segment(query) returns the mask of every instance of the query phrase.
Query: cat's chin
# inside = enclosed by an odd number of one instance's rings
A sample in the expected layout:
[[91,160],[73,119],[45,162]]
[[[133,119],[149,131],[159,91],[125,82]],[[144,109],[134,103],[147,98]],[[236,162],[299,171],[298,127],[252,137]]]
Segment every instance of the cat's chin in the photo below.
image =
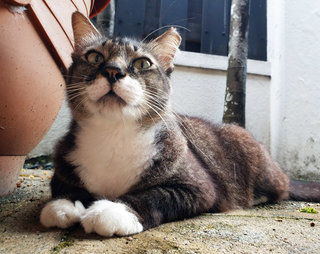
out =
[[111,91],[110,92],[100,98],[97,102],[97,104],[102,104],[104,108],[105,107],[115,107],[113,106],[123,107],[127,105],[127,103],[119,96],[115,93],[116,92]]
[[92,104],[89,106],[90,110],[93,114],[97,113],[105,118],[112,119],[120,119],[122,122],[124,119],[131,120],[136,120],[141,117],[141,110],[139,110],[137,105],[131,105],[131,103],[128,103],[114,92],[110,90],[110,92],[103,96],[97,101],[89,104]]
[[106,98],[102,98],[101,97],[102,101],[87,104],[87,107],[92,116],[96,116],[101,117],[110,121],[136,120],[141,117],[141,111],[136,109],[138,108],[137,107],[130,105],[125,102],[120,97],[112,96],[107,96]]

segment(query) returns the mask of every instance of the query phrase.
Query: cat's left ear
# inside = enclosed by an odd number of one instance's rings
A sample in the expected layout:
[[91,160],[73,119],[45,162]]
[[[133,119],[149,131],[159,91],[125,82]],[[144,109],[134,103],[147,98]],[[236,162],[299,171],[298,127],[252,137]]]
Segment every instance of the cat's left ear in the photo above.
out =
[[74,38],[74,43],[75,51],[79,51],[90,44],[90,42],[94,41],[98,38],[102,37],[98,30],[95,27],[90,21],[89,19],[79,12],[77,11],[72,14],[72,23]]
[[154,53],[155,53],[158,58],[161,65],[164,69],[167,74],[169,74],[172,72],[174,67],[173,63],[174,57],[180,45],[181,41],[181,37],[174,27],[172,27],[169,29],[163,34],[151,42],[151,46]]

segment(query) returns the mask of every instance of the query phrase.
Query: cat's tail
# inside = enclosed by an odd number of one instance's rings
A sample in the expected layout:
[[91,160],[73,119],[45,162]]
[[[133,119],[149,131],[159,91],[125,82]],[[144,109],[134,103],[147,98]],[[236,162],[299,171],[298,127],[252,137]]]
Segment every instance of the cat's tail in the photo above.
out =
[[320,182],[301,181],[299,180],[290,180],[289,194],[289,198],[290,200],[303,201],[316,202],[320,202]]

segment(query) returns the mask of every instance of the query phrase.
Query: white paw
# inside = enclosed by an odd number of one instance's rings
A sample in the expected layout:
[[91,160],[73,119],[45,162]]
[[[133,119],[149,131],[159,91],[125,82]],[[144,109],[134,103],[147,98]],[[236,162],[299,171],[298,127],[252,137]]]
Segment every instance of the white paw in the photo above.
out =
[[128,207],[124,204],[112,202],[107,200],[101,200],[99,201],[95,201],[93,205],[89,207],[81,218],[81,223],[84,228],[86,233],[95,232],[100,235],[109,237],[115,235],[122,236],[134,234],[143,231],[143,227],[139,221],[136,215],[129,211]]
[[42,210],[40,216],[40,221],[43,226],[48,227],[53,227],[66,228],[80,221],[80,217],[85,211],[84,207],[80,201],[76,201],[74,205],[70,200],[64,199],[59,199],[48,202]]

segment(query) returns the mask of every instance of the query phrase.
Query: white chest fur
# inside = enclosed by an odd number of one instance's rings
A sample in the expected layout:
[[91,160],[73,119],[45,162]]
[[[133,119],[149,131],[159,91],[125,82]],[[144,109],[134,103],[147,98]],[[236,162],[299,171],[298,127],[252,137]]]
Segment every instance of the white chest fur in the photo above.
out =
[[152,163],[152,157],[156,154],[156,149],[154,144],[155,128],[146,131],[142,131],[138,129],[135,123],[127,123],[122,122],[116,123],[107,123],[98,119],[97,121],[89,121],[81,125],[81,129],[77,136],[76,144],[77,148],[67,156],[67,159],[78,166],[76,170],[87,189],[94,194],[111,199],[118,197],[126,192],[138,181],[140,176],[144,169]]

